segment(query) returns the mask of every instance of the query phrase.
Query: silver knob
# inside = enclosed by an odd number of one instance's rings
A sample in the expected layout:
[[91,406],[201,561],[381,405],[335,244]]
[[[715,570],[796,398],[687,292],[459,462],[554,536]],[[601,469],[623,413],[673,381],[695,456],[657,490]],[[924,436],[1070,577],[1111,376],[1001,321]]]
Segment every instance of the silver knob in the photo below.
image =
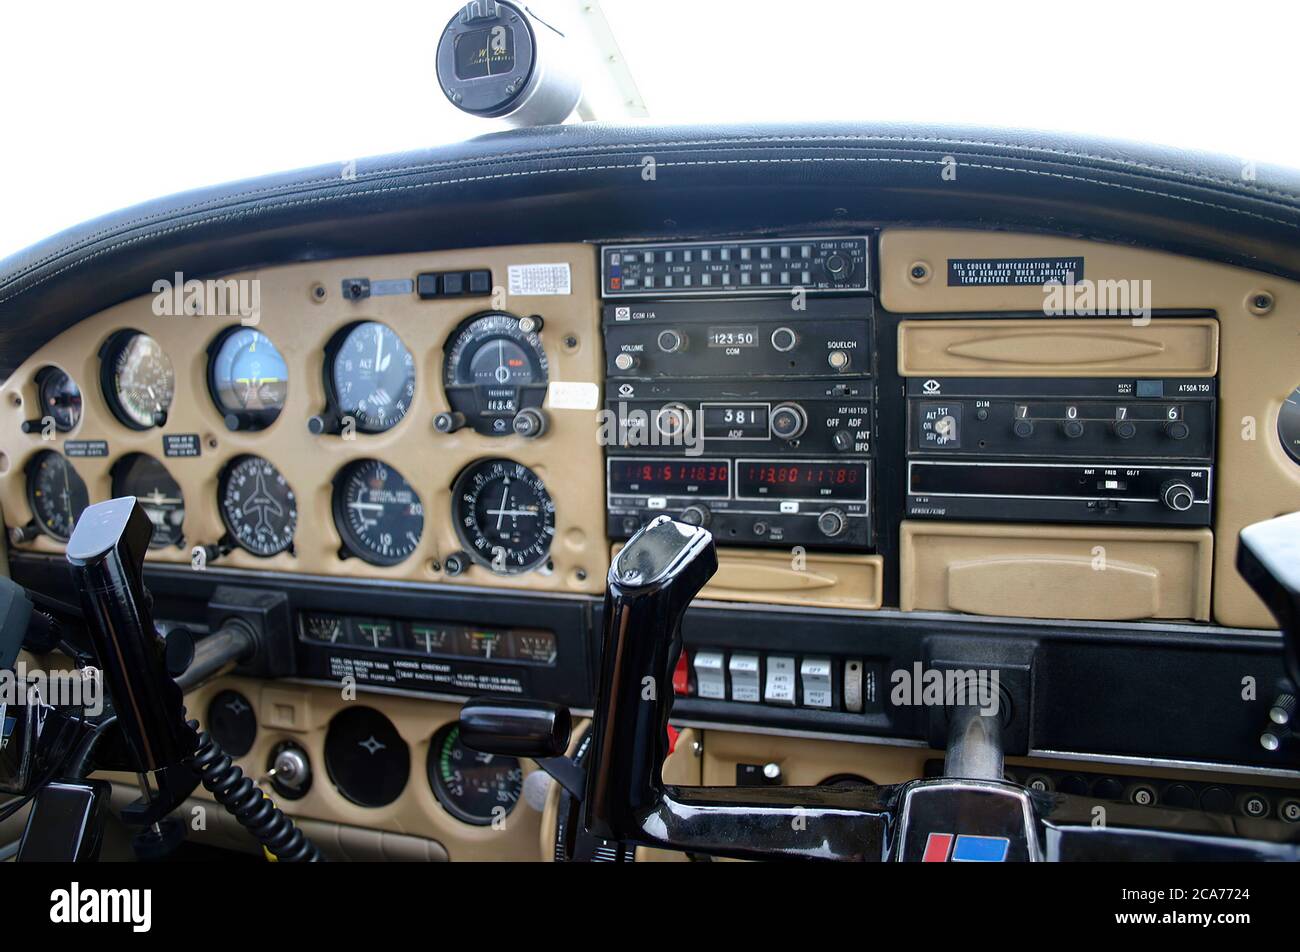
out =
[[621,371],[628,371],[634,369],[638,363],[637,357],[629,353],[619,353],[614,360],[615,367]]
[[835,537],[842,533],[846,527],[847,521],[843,511],[836,509],[830,509],[821,513],[817,519],[817,527],[826,537]]
[[310,777],[310,766],[305,754],[300,750],[294,747],[285,747],[278,752],[274,760],[272,768],[272,774],[279,783],[293,790],[301,789],[306,784]]
[[665,353],[673,353],[685,350],[687,345],[686,337],[678,331],[673,329],[665,329],[658,335],[657,342],[659,349]]

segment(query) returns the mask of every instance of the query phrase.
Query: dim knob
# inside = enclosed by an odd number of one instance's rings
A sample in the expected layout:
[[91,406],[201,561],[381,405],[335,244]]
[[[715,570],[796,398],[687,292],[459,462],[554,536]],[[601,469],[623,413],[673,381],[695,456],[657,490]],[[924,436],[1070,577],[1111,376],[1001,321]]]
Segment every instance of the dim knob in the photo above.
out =
[[1176,512],[1184,512],[1190,509],[1194,502],[1194,495],[1190,486],[1181,480],[1169,480],[1161,486],[1161,498],[1166,507]]
[[773,408],[771,415],[771,425],[772,433],[779,438],[786,440],[792,440],[803,434],[807,425],[807,416],[802,407],[794,403],[785,403]]
[[846,517],[842,511],[837,509],[830,509],[821,513],[817,519],[817,527],[824,536],[831,538],[838,536],[845,530],[847,523]]
[[685,508],[681,514],[681,521],[689,525],[707,528],[711,521],[711,512],[706,506],[700,505],[692,505]]

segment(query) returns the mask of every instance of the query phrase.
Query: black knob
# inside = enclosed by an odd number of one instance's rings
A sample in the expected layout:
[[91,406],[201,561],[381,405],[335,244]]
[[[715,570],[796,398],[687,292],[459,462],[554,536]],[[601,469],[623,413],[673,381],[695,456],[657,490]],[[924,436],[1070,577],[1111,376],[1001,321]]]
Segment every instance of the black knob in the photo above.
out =
[[547,420],[545,415],[542,411],[535,408],[525,408],[514,417],[512,426],[515,433],[529,439],[536,438],[542,435],[547,430]]
[[9,536],[11,544],[22,544],[31,540],[40,534],[40,529],[34,520],[21,527],[12,527],[9,531]]
[[679,520],[689,525],[707,528],[711,521],[711,513],[707,506],[701,505],[692,505],[685,508],[682,512]]
[[773,348],[779,352],[784,353],[791,351],[797,345],[799,338],[797,333],[791,328],[782,326],[773,331],[770,337]]
[[1017,419],[1013,425],[1013,431],[1015,436],[1023,439],[1032,436],[1034,429],[1033,421],[1026,419]]
[[1179,512],[1184,512],[1190,509],[1194,502],[1194,492],[1188,484],[1180,480],[1174,479],[1164,483],[1161,488],[1161,500],[1169,509]]
[[785,440],[792,440],[803,434],[807,425],[807,416],[802,407],[794,403],[787,403],[779,405],[772,410],[771,419],[771,428],[774,435]]
[[1133,438],[1137,432],[1137,427],[1131,420],[1118,420],[1111,423],[1112,430],[1117,437],[1125,440]]
[[847,526],[847,521],[843,511],[836,509],[830,509],[821,513],[817,519],[817,527],[824,536],[832,538],[841,534]]
[[838,451],[842,452],[846,452],[852,449],[853,445],[853,436],[848,430],[840,430],[835,432],[832,438],[834,448]]
[[851,263],[843,256],[839,254],[832,254],[826,259],[825,266],[827,271],[832,277],[837,279],[847,276],[851,268]]
[[1076,419],[1068,419],[1061,422],[1061,429],[1063,434],[1070,439],[1077,439],[1084,435],[1085,428],[1083,423]]
[[453,552],[444,559],[443,566],[445,573],[450,577],[454,577],[464,573],[468,569],[470,562],[469,556],[462,552]]
[[1188,437],[1190,430],[1188,424],[1180,420],[1167,422],[1163,427],[1165,434],[1170,438],[1176,440],[1182,440]]
[[665,329],[658,334],[657,342],[659,349],[666,353],[673,353],[686,350],[687,340],[683,334],[674,329]]
[[438,413],[434,418],[433,425],[438,432],[447,434],[452,433],[464,427],[467,421],[463,413],[456,411]]

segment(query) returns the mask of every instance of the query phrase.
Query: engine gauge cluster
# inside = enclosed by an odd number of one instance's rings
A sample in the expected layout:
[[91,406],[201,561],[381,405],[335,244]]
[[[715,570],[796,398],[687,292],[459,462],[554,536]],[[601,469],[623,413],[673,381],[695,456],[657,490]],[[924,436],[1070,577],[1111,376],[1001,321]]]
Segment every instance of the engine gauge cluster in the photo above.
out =
[[[455,417],[485,436],[504,436],[521,430],[515,419],[526,409],[536,412],[545,399],[549,370],[535,318],[519,318],[504,312],[494,311],[468,318],[451,334],[444,349],[443,382],[448,402]],[[540,434],[529,431],[523,435],[534,436]]]
[[469,824],[487,826],[508,815],[514,808],[522,794],[523,772],[519,759],[470,750],[461,742],[459,726],[454,724],[439,730],[430,743],[427,770],[429,783],[440,804],[456,818]]

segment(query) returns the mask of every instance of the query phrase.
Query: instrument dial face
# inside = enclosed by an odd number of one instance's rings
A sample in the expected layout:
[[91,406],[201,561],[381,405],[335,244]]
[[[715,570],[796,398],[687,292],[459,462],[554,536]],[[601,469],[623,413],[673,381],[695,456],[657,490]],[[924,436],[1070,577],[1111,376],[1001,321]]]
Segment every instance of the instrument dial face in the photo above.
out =
[[450,813],[466,823],[485,826],[511,813],[522,792],[523,771],[518,759],[470,750],[461,743],[459,725],[451,725],[437,733],[431,742],[427,770],[429,782],[438,800]]
[[285,361],[275,346],[265,334],[250,327],[227,328],[214,342],[209,369],[209,384],[212,398],[234,429],[261,430],[275,422],[287,399],[288,369]]
[[420,543],[424,521],[422,505],[416,492],[397,471],[377,460],[360,460],[346,466],[335,479],[333,499],[334,519],[345,547],[351,554],[375,565],[395,565],[409,557]]
[[78,519],[90,502],[86,485],[67,459],[57,451],[45,450],[36,455],[27,468],[27,499],[37,525],[46,534],[61,542],[67,542]]
[[1294,462],[1300,465],[1300,386],[1285,398],[1281,407],[1278,420],[1278,430],[1279,438],[1284,448]]
[[133,330],[114,335],[104,353],[105,381],[105,394],[110,407],[121,422],[134,429],[144,430],[164,424],[175,394],[175,378],[172,362],[157,341],[148,335]]
[[473,464],[459,475],[452,491],[453,517],[458,536],[473,560],[499,574],[518,574],[532,569],[546,561],[555,531],[555,507],[541,479],[532,470],[510,459],[487,459]]
[[246,550],[259,557],[270,557],[291,548],[298,516],[295,495],[282,474],[270,462],[260,457],[247,455],[236,458],[228,465],[220,480],[218,494],[222,518],[231,537]]
[[74,380],[66,372],[54,367],[48,367],[40,371],[38,389],[42,418],[52,418],[56,430],[60,432],[68,432],[74,429],[80,421],[82,410],[82,394]]
[[135,453],[124,457],[113,466],[112,491],[114,497],[135,496],[154,525],[149,548],[160,548],[180,544],[183,536],[183,524],[185,513],[184,501],[181,489],[162,463],[147,454]]
[[512,433],[511,420],[525,406],[541,407],[548,382],[548,364],[539,334],[521,330],[519,318],[503,312],[489,312],[472,318],[460,326],[445,345],[444,384],[450,408],[463,414],[478,433],[502,436]]
[[355,418],[357,429],[370,433],[384,432],[399,422],[411,407],[415,391],[415,365],[411,353],[392,329],[378,322],[362,322],[345,330],[336,348],[332,347],[327,360],[327,383],[340,414]]

